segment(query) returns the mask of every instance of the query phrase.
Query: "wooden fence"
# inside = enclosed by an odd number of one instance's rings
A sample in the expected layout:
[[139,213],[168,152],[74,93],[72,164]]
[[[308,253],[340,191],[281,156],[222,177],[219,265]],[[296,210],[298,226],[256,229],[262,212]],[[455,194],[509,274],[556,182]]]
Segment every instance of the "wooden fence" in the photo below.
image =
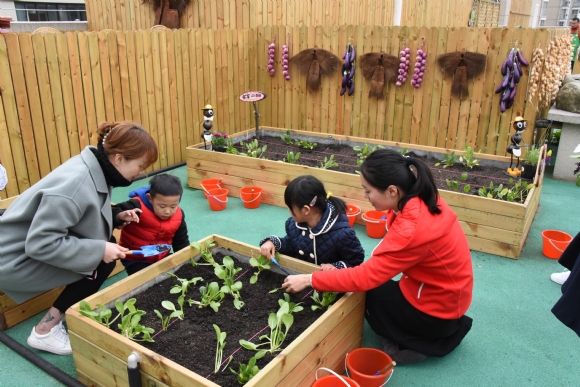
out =
[[[143,123],[157,141],[160,149],[160,158],[153,168],[157,169],[184,162],[185,147],[201,140],[201,108],[209,102],[216,107],[215,130],[232,133],[254,127],[251,104],[240,102],[238,96],[246,90],[262,90],[269,96],[259,103],[262,124],[269,126],[350,135],[448,148],[462,149],[468,143],[484,153],[504,154],[509,137],[511,120],[518,111],[533,123],[536,108],[526,100],[527,70],[522,78],[514,108],[500,115],[494,89],[500,80],[499,65],[513,44],[520,42],[523,52],[529,57],[534,47],[545,44],[553,32],[543,29],[497,29],[378,27],[266,27],[247,30],[164,30],[77,32],[50,34],[0,34],[0,161],[7,169],[11,181],[1,197],[18,194],[86,146],[96,142],[96,127],[102,121],[133,120]],[[408,82],[402,89],[390,85],[385,99],[368,99],[368,84],[359,71],[355,77],[356,91],[352,97],[339,95],[341,77],[339,71],[322,81],[322,88],[316,93],[306,92],[305,78],[291,67],[292,81],[283,80],[278,53],[276,77],[270,77],[266,70],[266,46],[271,41],[290,44],[291,55],[310,47],[322,47],[341,56],[348,42],[354,44],[360,57],[363,53],[382,50],[395,55],[407,44],[414,50],[424,42],[429,57],[423,87],[414,90]],[[450,80],[444,80],[436,64],[436,55],[457,50],[477,51],[488,55],[486,71],[469,84],[470,98],[462,101],[450,96]],[[523,141],[528,143],[533,131],[528,130]]]
[[[205,0],[192,0],[180,17],[182,28],[243,29],[265,26],[333,26],[350,25],[389,26],[393,25],[394,7],[395,0]],[[143,4],[142,0],[85,0],[89,30],[113,29],[122,30],[149,29],[154,24],[154,9],[148,4]],[[410,26],[443,27],[460,27],[467,26],[472,0],[440,0],[436,1],[418,0],[403,0],[401,19],[401,25]]]

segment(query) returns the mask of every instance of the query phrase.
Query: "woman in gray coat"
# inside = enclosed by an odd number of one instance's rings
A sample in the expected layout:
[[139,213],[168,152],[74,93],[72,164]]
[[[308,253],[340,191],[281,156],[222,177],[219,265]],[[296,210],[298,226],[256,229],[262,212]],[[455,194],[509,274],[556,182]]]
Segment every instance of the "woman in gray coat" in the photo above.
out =
[[157,160],[158,150],[154,140],[145,130],[136,124],[127,122],[100,125],[99,130],[99,141],[97,147],[87,147],[78,155],[65,162],[20,195],[0,218],[0,289],[17,302],[22,302],[50,289],[67,285],[44,317],[33,329],[28,339],[28,344],[35,348],[59,354],[71,354],[69,338],[62,324],[64,313],[70,306],[96,292],[113,269],[117,259],[125,257],[127,249],[110,242],[113,227],[138,218],[134,211],[124,211],[113,220],[111,204],[111,188],[117,186],[127,186],[145,169]]

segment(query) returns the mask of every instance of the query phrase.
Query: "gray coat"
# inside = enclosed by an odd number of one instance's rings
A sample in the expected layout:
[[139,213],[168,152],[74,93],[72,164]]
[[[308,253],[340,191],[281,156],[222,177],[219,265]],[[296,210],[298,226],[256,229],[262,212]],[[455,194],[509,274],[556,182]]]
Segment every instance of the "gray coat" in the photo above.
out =
[[112,228],[111,189],[107,184],[101,167],[92,151],[87,146],[80,154],[70,159],[50,173],[19,196],[0,218],[0,289],[17,302],[22,302],[50,289],[75,282],[84,276],[92,273],[104,256],[105,242],[111,237]]

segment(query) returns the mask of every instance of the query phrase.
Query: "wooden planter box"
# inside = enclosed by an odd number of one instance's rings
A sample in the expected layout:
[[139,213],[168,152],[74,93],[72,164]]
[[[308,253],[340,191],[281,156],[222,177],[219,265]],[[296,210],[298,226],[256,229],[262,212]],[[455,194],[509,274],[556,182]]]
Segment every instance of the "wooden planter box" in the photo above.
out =
[[[124,386],[128,385],[127,370],[127,357],[135,350],[141,357],[140,366],[142,385],[201,386],[215,386],[217,385],[190,370],[132,341],[86,317],[80,316],[78,303],[67,311],[66,318],[78,376],[81,381],[89,385]],[[364,293],[349,293],[338,301],[271,361],[246,385],[251,386],[305,386],[314,383],[316,369],[323,366],[342,371],[344,367],[344,356],[350,349],[360,346],[362,337],[364,306]],[[188,247],[153,265],[113,285],[86,299],[90,305],[109,305],[118,299],[124,300],[152,285],[159,276],[180,266],[199,254],[195,248]],[[218,246],[226,248],[246,256],[259,255],[259,248],[214,235],[199,242],[212,241]],[[317,266],[281,255],[280,263],[294,271],[306,273],[314,271]]]
[[[4,330],[10,328],[42,311],[47,309],[51,306],[65,287],[59,287],[41,294],[29,300],[19,304],[14,301],[5,294],[0,291],[0,330]],[[17,196],[0,200],[0,209],[6,209]],[[118,261],[110,277],[124,270],[123,265]]]
[[[372,208],[364,196],[358,175],[275,161],[209,151],[203,149],[203,144],[187,147],[188,186],[200,189],[200,180],[211,177],[221,178],[230,195],[239,197],[241,186],[256,185],[263,189],[262,202],[284,207],[283,193],[287,184],[295,177],[306,174],[313,175],[323,181],[327,190],[349,202],[360,206],[363,212]],[[545,146],[542,150],[541,161],[536,168],[535,185],[524,204],[485,198],[441,189],[440,194],[456,212],[468,240],[471,249],[511,258],[518,258],[521,252],[539,203],[544,172]],[[292,131],[292,136],[320,143],[338,143],[354,145],[367,143],[434,154],[446,154],[447,149],[360,138],[299,131]],[[509,158],[500,156],[476,154],[476,158],[483,162],[492,163],[505,169],[509,165]],[[249,130],[229,136],[236,142],[254,137],[256,130]],[[278,136],[286,133],[286,129],[264,128],[259,131],[263,134]],[[460,155],[464,152],[454,151]]]

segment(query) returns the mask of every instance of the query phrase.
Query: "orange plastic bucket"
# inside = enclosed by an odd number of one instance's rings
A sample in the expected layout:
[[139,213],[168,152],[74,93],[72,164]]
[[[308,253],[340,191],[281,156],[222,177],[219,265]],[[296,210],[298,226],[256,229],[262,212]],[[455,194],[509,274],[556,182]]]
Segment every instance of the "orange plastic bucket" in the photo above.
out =
[[[330,369],[322,367],[316,370],[316,379],[312,386],[313,387],[343,387],[347,386],[354,387],[360,387],[359,383],[349,377],[340,375],[334,371]],[[318,372],[321,370],[331,373],[332,374],[319,378],[318,376]]]
[[389,380],[393,373],[395,364],[390,356],[383,351],[373,348],[358,348],[346,354],[346,365],[347,375],[363,387],[377,387],[386,384]]
[[559,259],[564,251],[573,239],[571,235],[565,232],[557,230],[542,230],[543,248],[542,252],[545,257],[552,259]]
[[246,186],[241,188],[240,194],[240,198],[243,203],[244,207],[250,209],[254,209],[259,207],[261,203],[262,193],[262,188],[255,186]]
[[361,208],[358,206],[350,203],[346,205],[346,213],[348,220],[350,226],[353,227],[357,217],[361,212]]
[[219,211],[223,210],[227,207],[228,197],[229,190],[222,188],[214,188],[205,193],[207,199],[211,210],[215,211]]
[[367,235],[372,238],[381,238],[385,235],[386,231],[386,215],[383,211],[371,210],[363,213],[362,218],[366,223],[366,227]]
[[209,178],[207,179],[202,179],[200,183],[200,184],[202,188],[206,193],[210,191],[209,190],[222,188],[222,180],[218,178]]

